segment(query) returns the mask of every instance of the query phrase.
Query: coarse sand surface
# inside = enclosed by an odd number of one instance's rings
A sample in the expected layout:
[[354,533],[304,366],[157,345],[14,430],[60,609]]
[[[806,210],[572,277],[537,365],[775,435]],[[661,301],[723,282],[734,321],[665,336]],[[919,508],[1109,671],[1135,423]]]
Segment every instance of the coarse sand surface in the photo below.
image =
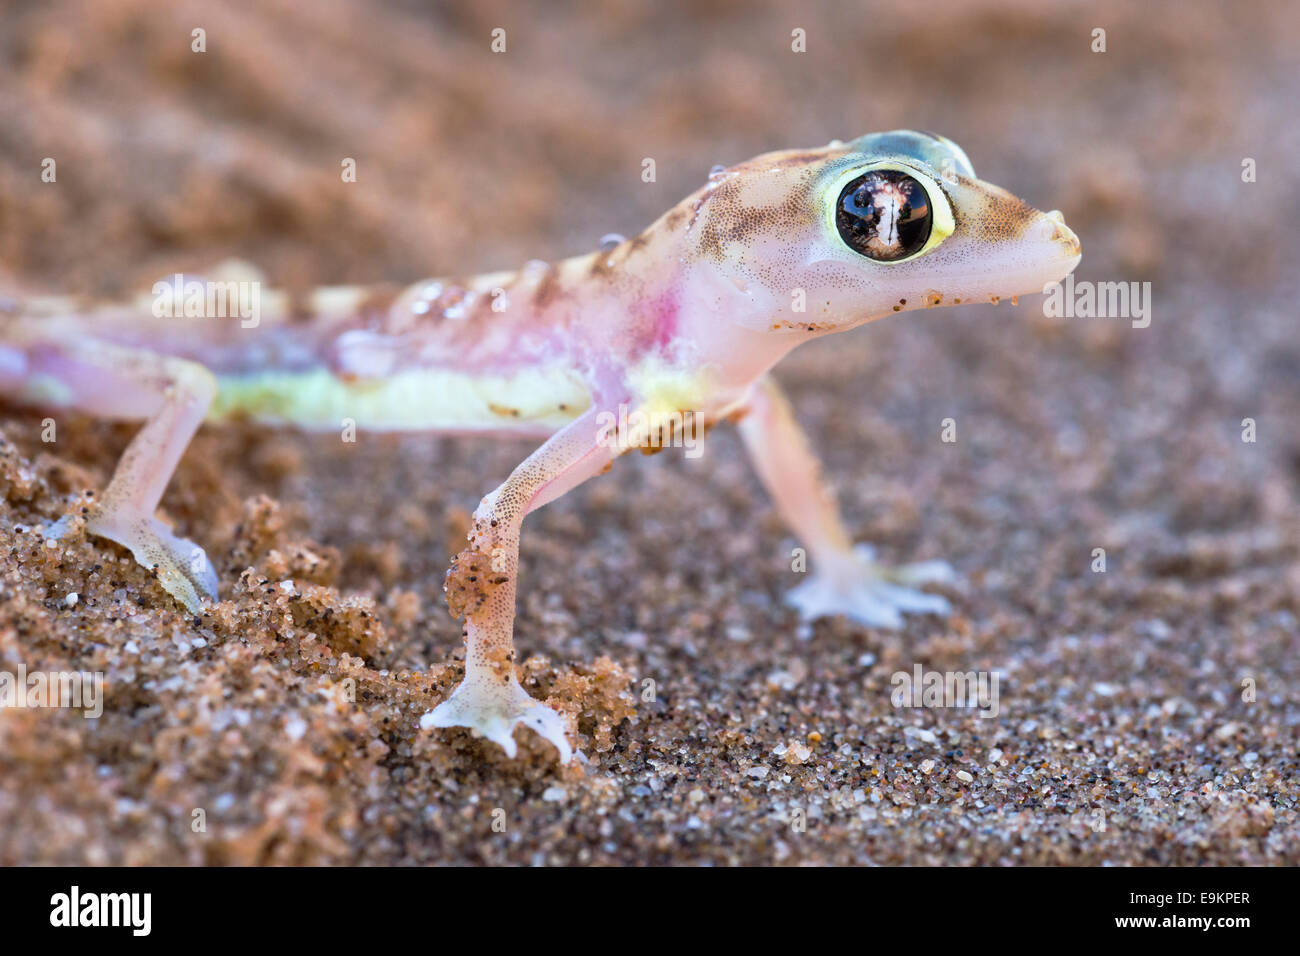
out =
[[[896,3],[801,5],[717,0],[671,8],[610,2],[537,8],[484,2],[438,13],[412,2],[305,4],[55,0],[6,8],[0,33],[0,291],[120,297],[165,275],[242,257],[288,288],[484,271],[585,252],[606,232],[634,233],[698,185],[713,164],[898,126],[938,130],[965,146],[979,173],[1044,209],[1060,208],[1084,244],[1077,280],[1150,283],[1150,322],[1045,317],[1041,299],[910,313],[808,346],[777,368],[837,490],[851,531],[892,563],[947,558],[957,570],[953,618],[917,617],[896,633],[832,618],[805,626],[783,602],[797,545],[768,504],[731,428],[710,433],[704,456],[631,456],[526,522],[516,634],[525,686],[569,717],[586,762],[560,768],[549,745],[521,730],[517,760],[465,731],[420,731],[417,720],[459,680],[464,650],[440,588],[476,504],[531,448],[527,442],[362,434],[357,443],[236,424],[202,429],[164,499],[162,513],[209,551],[222,581],[220,605],[190,618],[118,546],[82,536],[52,548],[36,532],[105,484],[134,427],[67,415],[42,442],[43,412],[0,405],[0,671],[103,671],[107,695],[98,720],[68,710],[0,709],[0,863],[187,864],[1244,864],[1296,864],[1300,653],[1300,339],[1297,335],[1297,6],[1280,3]],[[999,711],[894,707],[892,676],[924,671],[999,673]],[[39,181],[43,158],[57,159],[57,183]],[[357,160],[357,183],[341,183],[342,159]],[[505,54],[488,49],[496,26],[508,31]],[[194,28],[206,29],[207,53],[190,52]],[[806,30],[807,53],[791,51],[793,29]]]

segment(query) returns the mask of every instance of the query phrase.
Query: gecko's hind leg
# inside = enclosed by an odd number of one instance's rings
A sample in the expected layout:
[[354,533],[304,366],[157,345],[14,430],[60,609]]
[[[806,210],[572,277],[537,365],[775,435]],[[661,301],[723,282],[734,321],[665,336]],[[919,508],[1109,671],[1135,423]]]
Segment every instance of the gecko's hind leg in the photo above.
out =
[[535,731],[556,747],[562,763],[567,763],[573,755],[560,714],[528,695],[516,678],[513,636],[520,527],[525,516],[603,470],[614,456],[610,448],[600,443],[595,407],[563,428],[521,463],[501,486],[484,498],[475,513],[468,548],[458,555],[447,577],[446,591],[453,616],[465,616],[466,659],[464,680],[445,701],[421,718],[422,728],[469,727],[501,746],[511,758],[515,755],[514,728],[521,724]]
[[780,389],[770,377],[756,384],[745,416],[740,423],[740,432],[757,470],[783,518],[807,547],[811,561],[810,578],[787,594],[787,600],[807,620],[842,614],[869,626],[898,628],[908,613],[951,614],[950,603],[942,596],[918,589],[920,584],[953,582],[955,574],[945,562],[933,561],[893,568],[876,563],[870,546],[853,546],[843,527],[834,497],[819,476],[819,466]]
[[89,534],[109,539],[129,549],[140,564],[152,570],[165,590],[192,612],[198,611],[203,601],[217,599],[217,576],[202,548],[176,534],[153,514],[182,455],[217,391],[213,374],[193,362],[100,343],[67,344],[42,335],[39,327],[5,345],[12,366],[0,382],[0,389],[27,401],[84,411],[106,418],[145,419],[145,424],[127,447],[108,486],[95,501],[60,519],[43,532],[48,539],[68,537],[80,519]]
[[[153,572],[164,589],[192,613],[197,613],[205,602],[218,600],[218,580],[215,570],[203,549],[192,541],[175,535],[172,529],[159,519],[152,517],[134,517],[127,513],[102,510],[92,505],[84,526],[87,533],[113,541],[127,548],[139,564]],[[44,531],[46,539],[62,540],[70,536],[76,516],[66,515]]]

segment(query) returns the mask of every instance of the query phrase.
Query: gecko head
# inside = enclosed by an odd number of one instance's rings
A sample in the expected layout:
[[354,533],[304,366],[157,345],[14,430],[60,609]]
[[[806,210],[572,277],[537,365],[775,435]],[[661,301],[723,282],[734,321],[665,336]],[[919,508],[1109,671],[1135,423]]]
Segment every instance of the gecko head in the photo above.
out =
[[713,257],[712,267],[747,296],[752,307],[731,309],[741,324],[757,329],[835,331],[896,312],[929,306],[996,301],[1006,297],[1041,292],[1046,284],[1062,280],[1080,261],[1080,243],[1058,212],[1041,212],[1000,187],[978,179],[962,148],[935,134],[901,130],[867,135],[853,141],[807,152],[770,154],[729,170],[732,191],[704,204],[715,205],[699,234],[705,241],[745,233],[745,253]]

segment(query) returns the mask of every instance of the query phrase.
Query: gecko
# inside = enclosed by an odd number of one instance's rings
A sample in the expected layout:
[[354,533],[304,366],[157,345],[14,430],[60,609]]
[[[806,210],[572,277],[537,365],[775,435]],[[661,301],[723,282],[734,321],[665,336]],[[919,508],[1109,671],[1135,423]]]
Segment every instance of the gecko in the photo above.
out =
[[[16,300],[0,308],[0,394],[17,403],[142,422],[104,490],[40,531],[53,542],[85,533],[123,545],[191,613],[218,599],[218,578],[202,547],[179,536],[154,513],[185,449],[202,422],[239,415],[270,426],[336,431],[345,420],[369,430],[533,437],[541,443],[476,507],[465,548],[453,558],[443,584],[450,611],[463,621],[464,677],[449,696],[419,720],[421,729],[464,727],[516,754],[515,728],[529,728],[554,745],[562,764],[575,757],[560,713],[530,696],[517,679],[513,636],[521,527],[526,516],[602,472],[627,451],[672,443],[682,432],[734,421],[762,484],[809,558],[808,578],[787,596],[803,619],[842,615],[871,627],[898,628],[906,614],[950,614],[948,599],[923,585],[953,575],[941,560],[887,568],[847,532],[832,489],[770,370],[799,345],[897,313],[1036,293],[1067,276],[1081,260],[1080,242],[1058,211],[1044,212],[977,176],[966,153],[950,139],[931,133],[895,129],[815,148],[772,152],[710,172],[706,183],[633,238],[612,237],[593,253],[550,263],[532,261],[515,271],[421,281],[407,287],[323,287],[296,299],[281,291],[266,294],[254,322],[203,313],[196,319],[157,309],[161,290],[124,304],[88,306],[57,295]],[[633,435],[612,422],[639,422]]]

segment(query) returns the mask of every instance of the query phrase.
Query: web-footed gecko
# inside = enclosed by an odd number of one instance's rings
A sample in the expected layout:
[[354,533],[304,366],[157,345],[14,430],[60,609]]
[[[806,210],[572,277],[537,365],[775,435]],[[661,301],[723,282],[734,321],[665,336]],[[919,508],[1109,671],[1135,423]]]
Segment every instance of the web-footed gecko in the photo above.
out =
[[[1043,213],[979,178],[959,146],[934,134],[893,130],[815,149],[775,152],[711,173],[706,184],[632,239],[605,242],[595,254],[467,279],[422,281],[400,292],[334,286],[295,306],[283,293],[268,294],[255,323],[211,317],[199,321],[157,314],[162,289],[130,306],[89,309],[58,298],[27,300],[0,312],[0,393],[24,403],[145,421],[85,519],[85,530],[127,547],[187,610],[217,598],[218,580],[204,552],[153,516],[184,449],[203,420],[240,413],[265,423],[334,430],[347,418],[363,429],[535,435],[546,440],[478,505],[466,547],[454,560],[444,584],[453,614],[465,617],[465,677],[454,693],[421,720],[422,727],[471,727],[515,754],[514,728],[523,723],[554,744],[565,763],[573,756],[560,715],[527,694],[516,679],[513,638],[520,529],[525,516],[607,468],[632,445],[672,441],[674,431],[733,419],[774,504],[811,557],[811,577],[788,596],[805,617],[845,614],[871,626],[897,627],[903,613],[947,613],[946,599],[913,586],[948,573],[941,561],[888,570],[853,545],[806,441],[769,369],[799,344],[899,312],[1034,293],[1068,275],[1080,260],[1080,243],[1057,212]],[[69,534],[71,515],[44,531],[52,539]],[[620,424],[637,421],[634,437]]]

